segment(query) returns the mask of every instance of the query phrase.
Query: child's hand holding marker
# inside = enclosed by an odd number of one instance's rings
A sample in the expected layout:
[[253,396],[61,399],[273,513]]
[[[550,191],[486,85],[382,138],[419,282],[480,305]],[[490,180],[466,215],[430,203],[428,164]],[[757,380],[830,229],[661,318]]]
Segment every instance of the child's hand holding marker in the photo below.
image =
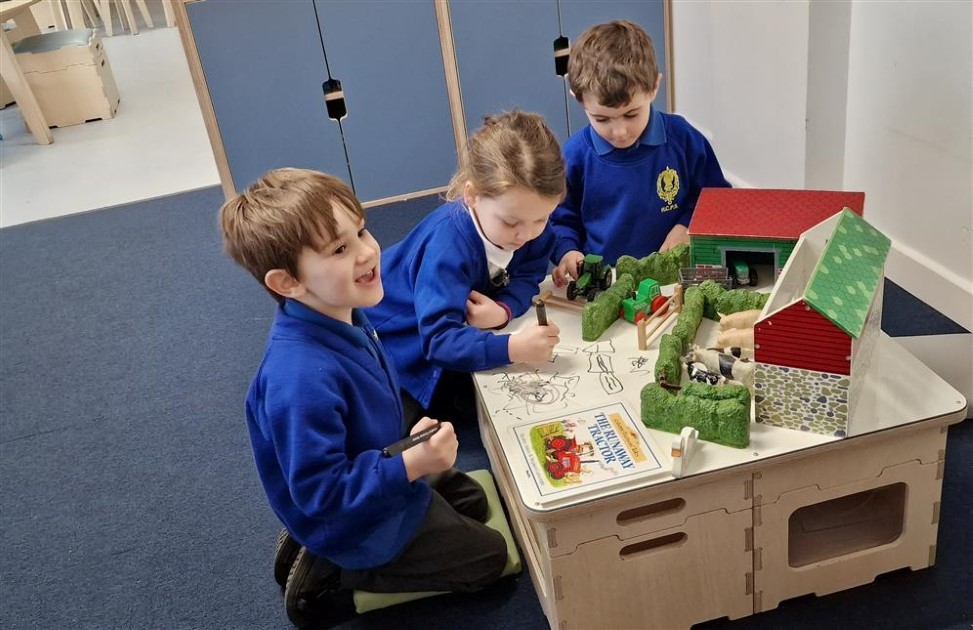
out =
[[383,449],[383,456],[389,457],[401,451],[409,482],[426,475],[446,471],[454,465],[458,448],[458,441],[451,423],[434,420],[424,416],[412,429],[410,436]]
[[533,303],[537,313],[538,325],[529,327],[510,337],[508,352],[511,362],[544,363],[550,361],[554,348],[559,342],[559,329],[556,324],[548,321],[546,315],[546,307],[542,299],[535,299]]

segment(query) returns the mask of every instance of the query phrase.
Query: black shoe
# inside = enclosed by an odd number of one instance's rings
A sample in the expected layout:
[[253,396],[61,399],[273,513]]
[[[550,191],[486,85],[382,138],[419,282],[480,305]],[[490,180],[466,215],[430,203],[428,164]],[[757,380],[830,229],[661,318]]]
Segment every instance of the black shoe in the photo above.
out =
[[290,536],[287,528],[282,528],[278,535],[275,549],[274,572],[274,579],[282,590],[285,588],[290,570],[302,546]]
[[301,547],[291,568],[285,588],[285,607],[288,618],[297,628],[320,627],[327,627],[348,619],[354,614],[354,605],[351,590],[341,590],[341,568],[323,558],[316,557],[305,548]]

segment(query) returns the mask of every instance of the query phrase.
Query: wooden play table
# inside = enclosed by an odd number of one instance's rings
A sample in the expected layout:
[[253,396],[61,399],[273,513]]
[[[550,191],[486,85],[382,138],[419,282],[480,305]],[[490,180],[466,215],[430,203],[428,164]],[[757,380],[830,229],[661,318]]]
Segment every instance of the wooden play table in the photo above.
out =
[[[751,423],[751,444],[742,450],[702,441],[678,480],[671,473],[670,445],[675,435],[645,428],[639,421],[639,391],[652,377],[659,342],[651,343],[647,351],[637,350],[635,326],[619,319],[595,344],[581,341],[579,310],[551,305],[547,316],[561,328],[561,343],[551,364],[519,365],[476,374],[481,436],[544,612],[553,628],[675,628],[723,617],[734,619],[777,607],[781,601],[810,593],[822,595],[871,582],[877,575],[905,567],[920,569],[934,564],[948,425],[964,420],[968,403],[962,395],[882,332],[846,439]],[[530,427],[611,408],[632,416],[635,439],[650,452],[639,471],[587,483],[602,471],[577,472],[573,484],[545,485],[542,466],[531,460]],[[703,319],[697,339],[715,338],[716,323]],[[533,311],[510,324],[513,332],[535,320]]]

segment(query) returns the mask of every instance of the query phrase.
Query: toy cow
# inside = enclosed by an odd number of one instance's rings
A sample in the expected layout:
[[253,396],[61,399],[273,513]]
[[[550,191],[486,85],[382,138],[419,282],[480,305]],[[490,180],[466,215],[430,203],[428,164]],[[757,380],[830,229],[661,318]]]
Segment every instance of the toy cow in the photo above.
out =
[[748,328],[740,329],[738,328],[718,332],[716,346],[723,348],[729,347],[754,348],[754,328]]
[[755,363],[747,359],[740,359],[730,354],[713,349],[703,349],[694,344],[684,360],[688,363],[698,362],[703,364],[708,371],[722,375],[726,378],[743,384],[751,389],[753,383]]
[[754,360],[754,348],[736,347],[718,348],[714,347],[708,349],[729,354],[739,359],[743,359]]
[[688,377],[692,381],[703,383],[707,383],[715,386],[725,384],[727,379],[719,373],[707,371],[705,365],[698,362],[685,364]]
[[734,328],[739,329],[753,328],[756,321],[759,317],[762,311],[758,309],[733,313],[728,315],[720,314],[720,331],[726,331]]

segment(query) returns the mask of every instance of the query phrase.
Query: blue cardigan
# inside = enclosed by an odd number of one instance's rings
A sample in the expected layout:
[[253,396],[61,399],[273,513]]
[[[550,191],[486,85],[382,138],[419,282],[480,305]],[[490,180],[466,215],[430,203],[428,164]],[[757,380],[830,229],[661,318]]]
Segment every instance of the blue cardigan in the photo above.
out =
[[564,150],[567,178],[567,196],[551,218],[558,241],[552,259],[556,265],[566,252],[573,250],[604,255],[606,263],[614,265],[618,257],[625,254],[640,258],[659,250],[669,232],[677,223],[688,226],[702,187],[729,187],[709,142],[681,116],[658,112],[653,109],[642,141],[631,149],[613,149],[588,126],[577,132],[565,143]]
[[247,394],[246,415],[257,471],[274,512],[296,540],[313,552],[347,569],[373,568],[391,561],[411,539],[425,517],[432,491],[424,481],[408,482],[401,455],[383,459],[381,449],[402,437],[403,415],[397,380],[365,315],[355,310],[352,326],[327,317],[290,299],[276,311],[262,362]]
[[508,336],[480,330],[465,323],[466,301],[471,290],[477,290],[508,306],[514,318],[524,314],[545,275],[555,239],[549,225],[538,238],[527,243],[515,252],[507,268],[510,281],[507,287],[498,288],[491,286],[485,250],[469,212],[461,202],[448,202],[429,214],[403,240],[387,249],[382,256],[382,272],[385,295],[380,304],[367,311],[394,363],[404,388],[427,409],[443,369],[468,372],[492,369],[509,363]]

